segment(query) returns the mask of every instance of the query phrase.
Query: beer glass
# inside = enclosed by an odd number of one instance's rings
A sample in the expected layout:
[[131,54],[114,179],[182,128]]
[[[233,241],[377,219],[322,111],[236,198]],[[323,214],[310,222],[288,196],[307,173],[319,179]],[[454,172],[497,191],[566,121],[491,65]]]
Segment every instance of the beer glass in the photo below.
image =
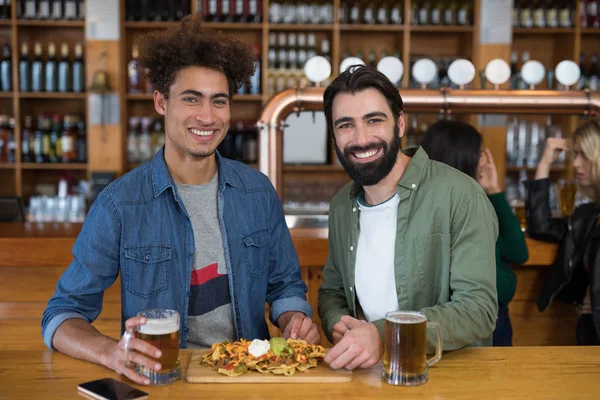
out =
[[[427,318],[423,313],[407,311],[393,311],[386,314],[384,342],[384,357],[382,381],[392,385],[413,386],[424,384],[428,379],[428,368],[437,363],[442,358],[442,338],[439,324],[434,322],[427,322]],[[427,328],[432,328],[436,330],[436,355],[428,360],[426,354],[427,344]]]
[[[157,360],[162,366],[161,371],[156,371],[141,365],[137,365],[136,373],[149,379],[151,385],[162,385],[174,382],[180,379],[179,342],[180,317],[178,312],[173,310],[159,309],[153,309],[140,312],[136,315],[146,318],[147,323],[134,329],[138,338],[152,345],[160,350],[162,354]],[[129,340],[126,337],[125,344],[125,352],[128,353],[128,344]],[[127,334],[131,335],[132,331],[128,330]]]
[[557,184],[558,195],[559,205],[561,212],[563,216],[568,216],[572,214],[575,204],[576,195],[577,191],[577,186],[575,181],[571,180],[559,180]]

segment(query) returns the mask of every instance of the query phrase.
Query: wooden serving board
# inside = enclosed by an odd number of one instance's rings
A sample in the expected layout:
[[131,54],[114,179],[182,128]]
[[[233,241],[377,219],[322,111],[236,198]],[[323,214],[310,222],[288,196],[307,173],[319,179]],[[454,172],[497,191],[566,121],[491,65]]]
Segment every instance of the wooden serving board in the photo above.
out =
[[221,374],[206,367],[201,364],[202,355],[209,350],[197,350],[193,352],[187,371],[186,380],[190,383],[333,383],[350,382],[352,379],[352,372],[345,370],[332,370],[325,362],[320,362],[318,366],[310,369],[306,372],[295,371],[297,372],[290,376],[276,375],[271,373],[265,374],[252,370],[240,376],[232,377]]

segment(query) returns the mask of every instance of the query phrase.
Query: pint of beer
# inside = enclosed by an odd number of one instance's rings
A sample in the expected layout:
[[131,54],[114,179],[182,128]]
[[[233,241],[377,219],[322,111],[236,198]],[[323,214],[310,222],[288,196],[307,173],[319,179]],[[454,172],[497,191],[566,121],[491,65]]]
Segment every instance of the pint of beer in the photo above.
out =
[[161,371],[155,371],[139,364],[137,367],[137,373],[148,378],[153,385],[163,385],[180,380],[179,344],[179,331],[180,323],[178,311],[155,309],[141,312],[137,314],[147,319],[146,324],[138,327],[137,334],[138,338],[147,342],[160,350],[162,354],[157,360],[162,366]]
[[571,180],[559,180],[557,184],[558,194],[558,200],[560,209],[563,216],[568,216],[572,214],[574,209],[576,197],[577,190],[577,186],[575,181]]
[[[438,362],[442,355],[442,341],[439,323],[427,322],[427,318],[423,313],[406,311],[395,311],[386,313],[384,347],[384,361],[382,379],[386,383],[394,385],[413,386],[424,384],[428,379],[428,368]],[[436,346],[436,354],[433,358],[428,360],[426,356],[427,342],[427,328],[432,328],[436,330],[437,339]]]

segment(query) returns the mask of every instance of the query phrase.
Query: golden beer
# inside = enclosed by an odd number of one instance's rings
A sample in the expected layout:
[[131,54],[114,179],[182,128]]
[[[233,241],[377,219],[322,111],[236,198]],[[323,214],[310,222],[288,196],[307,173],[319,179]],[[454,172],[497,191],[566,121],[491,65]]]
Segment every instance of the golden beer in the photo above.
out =
[[576,200],[577,186],[574,181],[566,180],[560,180],[557,185],[558,191],[558,200],[560,209],[563,216],[567,216],[571,215],[574,209],[575,201]]
[[138,364],[137,373],[148,378],[149,378],[152,384],[158,385],[170,383],[180,379],[179,345],[179,315],[176,311],[168,310],[149,310],[137,314],[146,318],[148,322],[138,328],[137,337],[145,341],[160,350],[162,354],[160,358],[156,359],[162,366],[161,371],[155,371],[144,366]]
[[[441,358],[441,336],[438,323],[428,323],[425,315],[418,312],[409,312],[399,311],[386,314],[384,338],[384,351],[382,381],[395,385],[405,385],[410,386],[424,384],[428,379],[427,370]],[[427,327],[432,327],[438,329],[438,343],[436,355],[433,360],[427,360],[426,354],[427,344]]]

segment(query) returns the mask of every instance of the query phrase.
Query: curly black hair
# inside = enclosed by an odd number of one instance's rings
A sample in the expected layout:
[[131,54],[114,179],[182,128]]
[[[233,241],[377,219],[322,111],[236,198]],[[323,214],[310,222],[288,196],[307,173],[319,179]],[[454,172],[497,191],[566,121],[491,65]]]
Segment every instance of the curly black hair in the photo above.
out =
[[201,28],[200,14],[186,16],[181,22],[179,27],[163,31],[152,32],[141,39],[140,46],[140,64],[147,69],[146,74],[157,90],[167,98],[169,94],[169,89],[175,80],[177,72],[187,67],[196,66],[207,68],[223,72],[227,78],[230,96],[245,83],[250,88],[250,77],[254,72],[254,55],[250,46],[231,36],[213,30]]

